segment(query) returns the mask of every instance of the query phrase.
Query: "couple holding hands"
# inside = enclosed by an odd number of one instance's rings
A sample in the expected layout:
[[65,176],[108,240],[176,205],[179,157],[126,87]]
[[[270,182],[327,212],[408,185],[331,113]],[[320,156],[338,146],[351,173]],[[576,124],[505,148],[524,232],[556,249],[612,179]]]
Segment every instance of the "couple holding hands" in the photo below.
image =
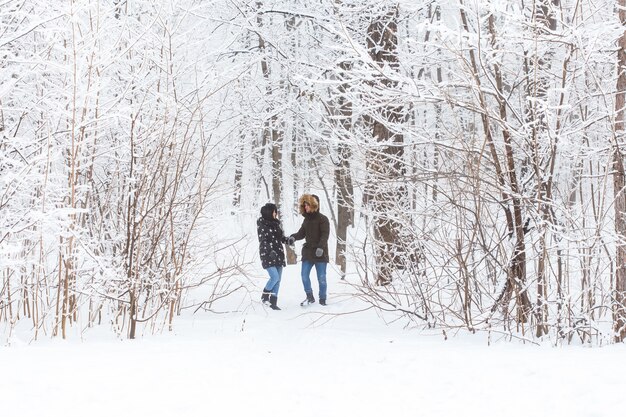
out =
[[327,289],[326,276],[326,268],[329,261],[328,252],[329,223],[328,218],[319,212],[319,199],[316,195],[304,194],[299,198],[299,212],[305,218],[298,232],[286,237],[279,222],[276,204],[266,203],[261,209],[261,216],[257,221],[257,230],[260,247],[259,251],[262,265],[269,275],[269,279],[263,290],[262,301],[269,304],[272,309],[281,310],[277,305],[277,298],[283,269],[286,265],[283,243],[291,245],[296,241],[306,239],[302,249],[302,261],[301,276],[306,298],[301,304],[301,306],[314,303],[315,299],[311,288],[310,273],[315,266],[319,287],[319,301],[320,305],[326,305],[326,293]]

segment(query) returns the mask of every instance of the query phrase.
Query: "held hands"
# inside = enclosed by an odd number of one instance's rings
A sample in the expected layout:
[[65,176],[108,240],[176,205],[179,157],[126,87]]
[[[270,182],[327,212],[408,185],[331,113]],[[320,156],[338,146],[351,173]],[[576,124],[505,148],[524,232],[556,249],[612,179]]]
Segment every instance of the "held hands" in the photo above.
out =
[[287,244],[291,246],[293,246],[295,242],[295,237],[292,235],[290,235],[287,239]]
[[315,256],[318,257],[318,258],[323,256],[324,252],[325,251],[321,248],[317,248],[315,251]]

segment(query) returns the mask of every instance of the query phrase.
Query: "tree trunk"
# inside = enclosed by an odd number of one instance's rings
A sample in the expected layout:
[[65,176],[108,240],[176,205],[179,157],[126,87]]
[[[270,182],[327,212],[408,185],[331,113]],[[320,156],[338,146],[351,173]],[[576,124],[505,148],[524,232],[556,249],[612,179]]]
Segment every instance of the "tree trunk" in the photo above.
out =
[[[299,132],[297,123],[299,122],[296,120],[292,128],[291,141],[291,151],[289,157],[291,165],[293,174],[293,178],[292,189],[293,195],[297,195],[298,191],[299,179],[298,174],[299,170],[297,168],[297,154],[298,132]],[[290,245],[285,245],[286,251],[285,253],[286,257],[286,263],[289,265],[293,265],[297,264],[297,255],[294,249]],[[293,209],[290,206],[289,210]]]
[[[526,122],[531,128],[530,134],[533,164],[536,182],[536,189],[537,209],[542,221],[538,227],[539,236],[538,243],[537,282],[537,302],[535,310],[535,315],[537,320],[536,333],[538,338],[548,333],[547,323],[548,315],[547,297],[548,279],[548,252],[547,247],[548,229],[547,225],[555,221],[550,204],[552,192],[553,165],[556,158],[556,143],[549,143],[550,147],[548,158],[541,152],[541,145],[554,139],[545,137],[546,127],[546,122],[543,110],[538,106],[538,102],[546,99],[548,87],[548,81],[545,75],[550,69],[551,54],[541,55],[536,51],[525,58],[525,66],[528,83],[526,93],[528,98],[526,116]],[[556,29],[556,21],[548,5],[544,3],[539,7],[532,7],[534,36],[538,38]],[[554,5],[558,6],[559,0],[551,0]],[[546,170],[550,170],[550,174],[545,174]]]
[[[374,97],[377,114],[368,116],[372,131],[372,136],[378,145],[369,149],[367,158],[368,184],[367,199],[372,215],[375,242],[376,272],[376,284],[383,285],[391,282],[393,270],[402,269],[402,258],[403,248],[400,241],[401,227],[397,217],[400,213],[399,207],[407,201],[406,190],[402,183],[406,167],[404,163],[403,135],[393,130],[398,125],[405,121],[404,107],[390,104],[387,97]],[[397,70],[399,66],[397,51],[397,33],[398,5],[385,14],[380,16],[369,25],[367,44],[370,56],[376,65],[372,89],[375,96],[379,91],[383,94],[397,86],[397,82],[385,76],[383,72],[390,69]]]
[[243,184],[243,168],[245,148],[244,146],[245,140],[245,136],[242,132],[241,137],[241,142],[236,151],[235,162],[234,186],[233,207],[240,207]]
[[[510,284],[508,287],[509,291],[514,291],[518,308],[517,313],[518,323],[527,323],[532,309],[530,299],[526,290],[526,265],[525,228],[522,214],[521,189],[518,181],[511,134],[504,124],[507,120],[507,106],[505,98],[503,78],[499,65],[494,63],[493,68],[495,76],[500,119],[503,124],[502,133],[505,146],[505,158],[510,189],[512,198],[515,244],[513,257],[510,264],[509,275]],[[495,30],[493,24],[493,14],[489,19],[490,29],[492,33],[494,46],[495,44]]]
[[[489,147],[501,190],[503,202],[507,202],[505,206],[505,211],[509,235],[515,239],[513,253],[507,269],[507,280],[492,309],[496,309],[500,305],[506,306],[509,300],[514,297],[517,305],[517,323],[527,323],[532,306],[525,287],[526,270],[525,230],[523,220],[520,193],[520,188],[518,184],[515,161],[513,153],[511,134],[506,126],[507,114],[502,73],[497,62],[493,64],[493,69],[496,86],[498,109],[497,109],[502,125],[502,133],[504,144],[504,154],[501,159],[493,137],[491,123],[488,117],[489,110],[487,100],[483,91],[478,70],[477,60],[473,49],[470,49],[470,60],[480,105],[482,109],[481,114],[486,142]],[[469,25],[462,0],[459,0],[461,7],[460,11],[462,23],[465,30],[469,32]],[[496,35],[493,20],[493,15],[491,15],[488,22],[492,45],[496,43]]]
[[[347,233],[348,227],[353,224],[354,218],[353,184],[350,169],[350,160],[352,156],[351,150],[347,142],[352,128],[352,102],[347,99],[346,94],[348,86],[345,84],[341,84],[338,90],[339,96],[337,102],[336,115],[339,119],[337,126],[341,140],[338,146],[338,156],[339,160],[338,165],[335,170],[335,179],[337,186],[337,232],[336,255],[336,264],[340,267],[341,273],[341,279],[345,279],[346,271],[346,252]],[[341,70],[341,77],[352,68],[348,62],[342,62],[339,66]]]
[[[347,229],[354,223],[354,194],[351,171],[350,160],[353,154],[348,141],[352,133],[353,102],[346,96],[350,85],[342,82],[337,89],[337,97],[332,104],[331,111],[339,141],[337,148],[338,162],[335,168],[335,181],[337,188],[337,217],[336,230],[337,238],[335,263],[341,268],[341,280],[345,279],[347,266],[346,261]],[[338,65],[338,78],[343,81],[352,69],[352,63],[344,61]],[[334,14],[338,20],[343,21],[340,7],[343,3],[339,0],[335,0]]]
[[[613,152],[613,175],[615,222],[615,230],[619,239],[616,245],[615,292],[613,309],[615,342],[623,342],[626,337],[626,244],[624,240],[626,236],[626,222],[625,215],[626,211],[625,172],[622,152],[620,148],[624,133],[624,112],[626,89],[626,31],[624,31],[618,42],[618,73],[615,103],[615,118]],[[626,0],[618,0],[619,18],[623,28],[626,24]]]
[[270,124],[271,133],[272,177],[272,189],[273,199],[280,212],[282,207],[282,154],[283,138],[284,134],[283,130],[278,128],[279,121],[277,116],[273,115]]

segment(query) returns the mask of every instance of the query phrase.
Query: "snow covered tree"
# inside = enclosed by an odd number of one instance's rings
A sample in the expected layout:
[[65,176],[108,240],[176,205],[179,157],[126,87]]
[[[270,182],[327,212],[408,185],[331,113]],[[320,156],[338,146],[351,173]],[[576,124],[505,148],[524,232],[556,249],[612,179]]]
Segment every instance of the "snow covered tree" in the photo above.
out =
[[[626,29],[618,40],[617,63],[617,78],[615,102],[615,119],[614,134],[612,139],[613,177],[615,224],[615,228],[617,236],[616,251],[615,284],[615,292],[613,309],[615,338],[617,342],[623,342],[626,337],[626,246],[624,242],[626,235],[626,172],[624,166],[624,157],[622,148],[624,139],[625,127],[624,115],[626,103]],[[626,0],[619,0],[618,5],[619,20],[622,26],[626,25]]]

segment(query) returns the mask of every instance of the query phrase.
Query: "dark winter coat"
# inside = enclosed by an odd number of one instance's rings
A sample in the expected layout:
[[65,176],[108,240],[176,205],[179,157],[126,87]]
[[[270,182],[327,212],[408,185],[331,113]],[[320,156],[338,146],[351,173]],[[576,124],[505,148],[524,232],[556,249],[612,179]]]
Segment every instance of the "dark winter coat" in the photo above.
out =
[[288,242],[285,236],[279,220],[272,218],[271,213],[268,215],[266,207],[275,205],[269,204],[262,209],[262,215],[257,221],[257,230],[259,242],[259,250],[262,266],[265,269],[274,266],[286,267],[283,243]]
[[[297,240],[306,239],[302,249],[302,260],[313,262],[329,262],[328,241],[330,228],[328,218],[319,212],[319,205],[316,199],[311,195],[305,194],[299,199],[300,213],[304,216],[304,220],[299,231],[292,236]],[[303,205],[306,201],[312,209],[311,213],[306,213]],[[319,258],[315,254],[317,248],[323,249],[323,255]]]

